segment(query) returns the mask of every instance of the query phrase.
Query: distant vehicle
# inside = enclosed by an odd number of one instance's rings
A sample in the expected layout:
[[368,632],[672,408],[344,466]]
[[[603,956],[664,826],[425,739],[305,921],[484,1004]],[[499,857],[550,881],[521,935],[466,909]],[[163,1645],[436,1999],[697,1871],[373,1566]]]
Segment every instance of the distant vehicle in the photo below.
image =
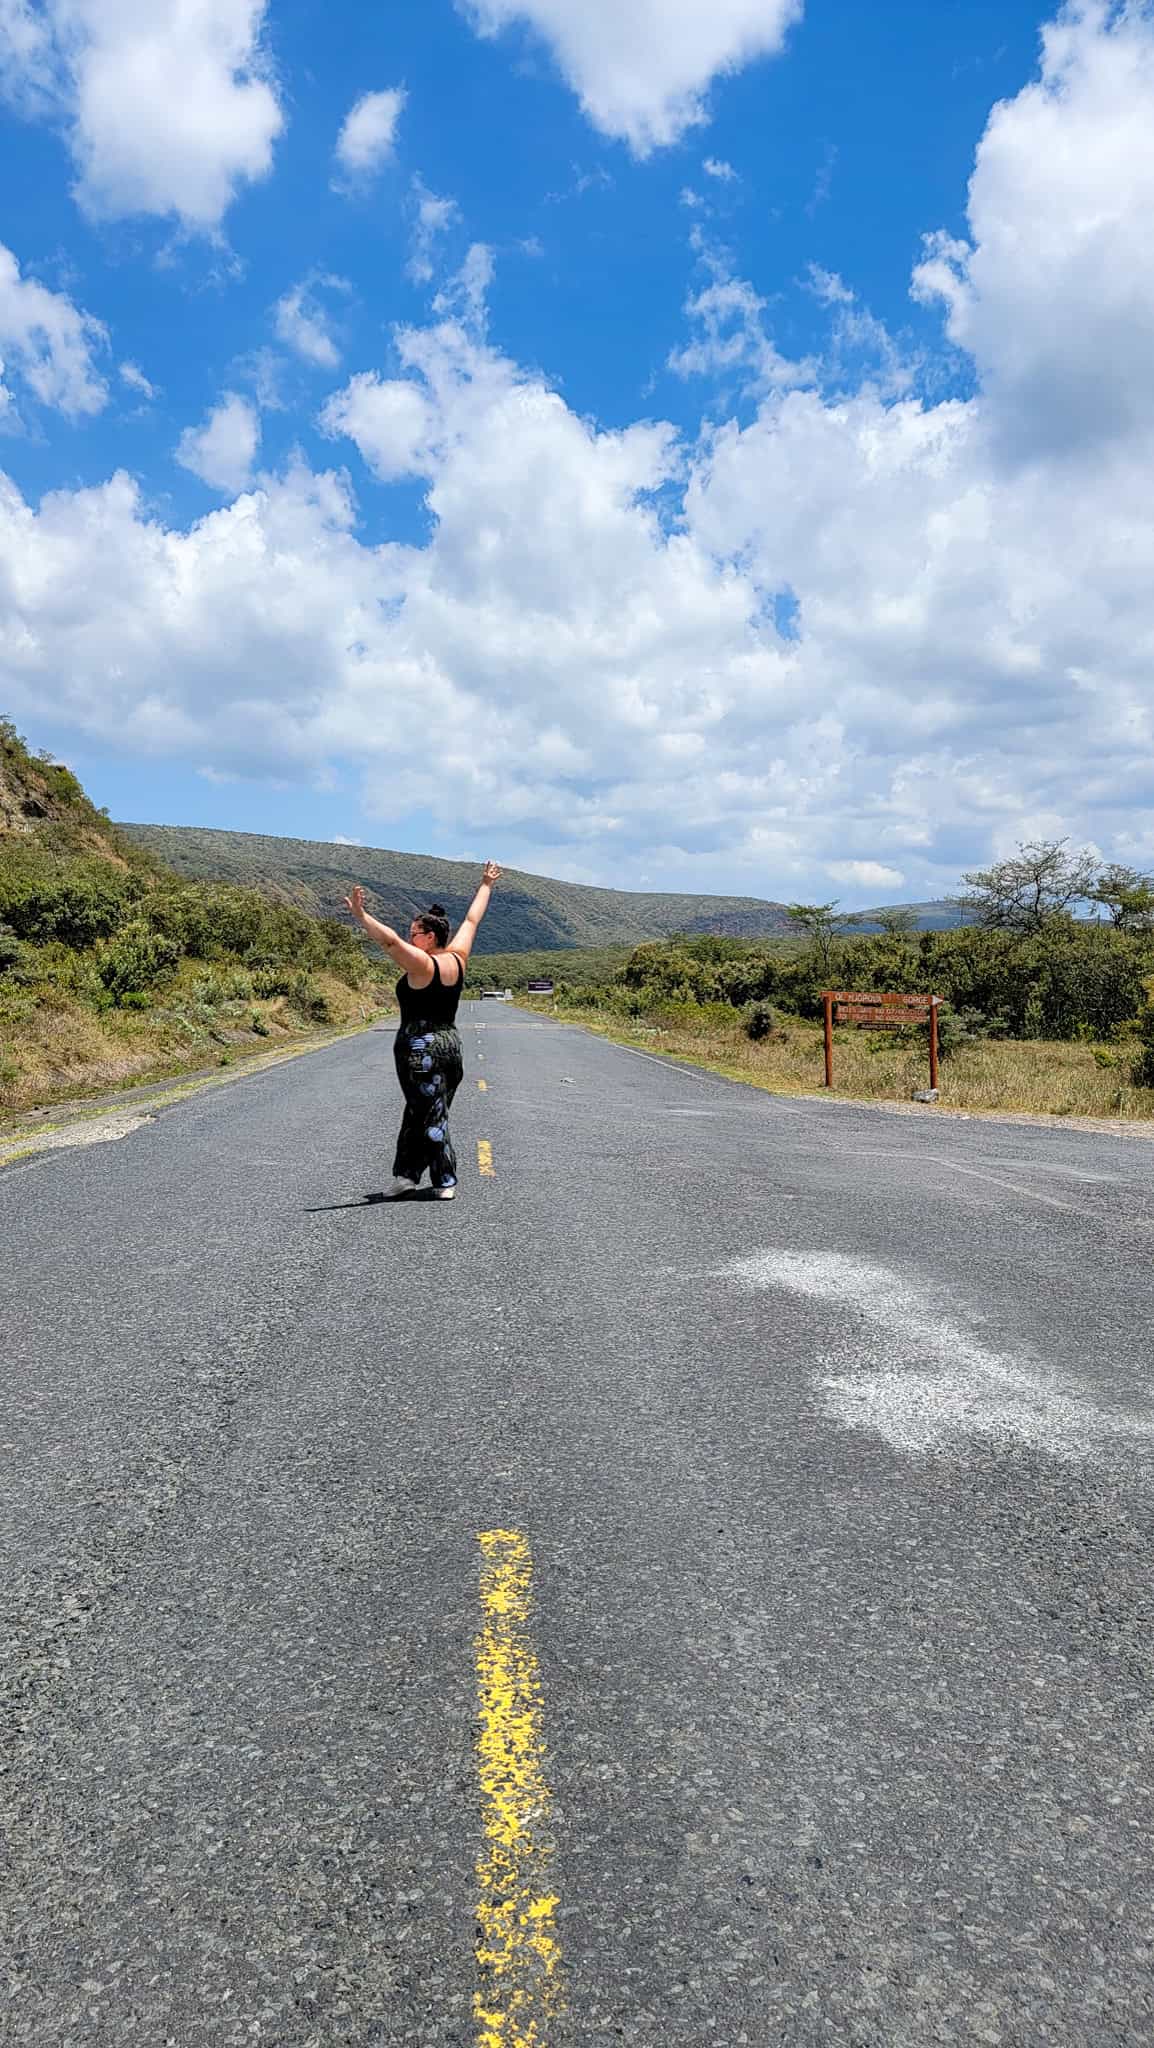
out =
[[512,1001],[512,993],[511,989],[484,988],[479,991],[480,999],[486,999],[504,1001]]

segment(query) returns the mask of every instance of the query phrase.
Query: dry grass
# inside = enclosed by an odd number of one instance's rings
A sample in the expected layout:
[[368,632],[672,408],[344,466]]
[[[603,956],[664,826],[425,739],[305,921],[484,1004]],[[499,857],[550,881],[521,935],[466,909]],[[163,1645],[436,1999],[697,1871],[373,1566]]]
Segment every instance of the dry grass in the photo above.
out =
[[[940,1064],[941,1104],[948,1108],[1131,1120],[1154,1118],[1154,1089],[1133,1086],[1128,1075],[1138,1047],[986,1040],[962,1049]],[[789,1094],[825,1093],[822,1026],[791,1018],[770,1038],[755,1044],[747,1038],[736,1012],[731,1025],[709,1010],[699,1021],[680,1012],[655,1014],[650,1020],[632,1020],[608,1011],[572,1010],[557,1014],[619,1042],[686,1059],[763,1088]],[[923,1042],[906,1043],[904,1034],[845,1029],[835,1032],[833,1094],[844,1099],[909,1102],[915,1090],[929,1086],[928,1055]]]
[[[225,1006],[209,1020],[173,1012],[96,1011],[55,994],[9,1028],[0,1053],[0,1115],[108,1093],[137,1084],[178,1078],[183,1074],[357,1027],[382,1013],[376,988],[357,991],[323,972],[313,977],[327,999],[330,1021],[307,1023],[280,997]],[[261,1020],[263,1031],[252,1029],[253,1016]]]

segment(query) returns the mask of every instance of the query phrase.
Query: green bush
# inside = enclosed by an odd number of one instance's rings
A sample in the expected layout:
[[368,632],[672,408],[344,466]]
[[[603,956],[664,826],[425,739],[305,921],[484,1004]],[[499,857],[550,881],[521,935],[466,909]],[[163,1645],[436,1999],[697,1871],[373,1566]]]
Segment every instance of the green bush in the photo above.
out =
[[971,1008],[956,1010],[947,1004],[941,1004],[938,1013],[938,1047],[941,1058],[949,1058],[983,1038],[989,1036],[988,1021],[981,1011]]
[[5,848],[0,856],[0,917],[20,939],[37,946],[55,941],[77,948],[87,948],[112,935],[125,919],[141,890],[137,879],[103,860],[49,857],[33,848]]
[[310,1022],[327,1023],[331,1021],[330,1007],[324,992],[306,972],[293,975],[287,1000],[303,1019]]
[[1154,991],[1151,991],[1138,1016],[1138,1027],[1141,1049],[1131,1069],[1131,1077],[1135,1085],[1154,1088]]
[[251,1001],[253,994],[252,977],[246,974],[225,972],[218,968],[194,977],[191,987],[191,1000],[212,1009]]
[[266,1000],[290,996],[296,978],[290,969],[283,967],[261,967],[253,970],[251,975],[252,993],[256,998]]
[[756,1000],[746,1003],[743,1012],[743,1027],[748,1038],[756,1042],[766,1039],[780,1028],[778,1015],[768,1001]]
[[0,922],[0,975],[4,975],[18,968],[24,956],[24,949],[12,928],[6,923]]
[[180,954],[175,943],[154,932],[142,918],[128,922],[97,950],[97,974],[104,989],[115,1002],[122,1004],[125,996],[147,992],[173,968]]

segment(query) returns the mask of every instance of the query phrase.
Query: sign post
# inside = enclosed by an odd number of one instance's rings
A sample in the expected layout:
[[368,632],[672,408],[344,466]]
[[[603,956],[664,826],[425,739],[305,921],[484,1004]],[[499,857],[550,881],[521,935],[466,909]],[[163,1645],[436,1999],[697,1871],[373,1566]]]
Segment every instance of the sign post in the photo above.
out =
[[936,1094],[938,1087],[939,1063],[938,1013],[941,999],[935,995],[832,991],[823,993],[825,1064],[825,1086],[833,1087],[833,1024],[862,1026],[873,1030],[896,1029],[913,1024],[929,1023],[930,1089]]

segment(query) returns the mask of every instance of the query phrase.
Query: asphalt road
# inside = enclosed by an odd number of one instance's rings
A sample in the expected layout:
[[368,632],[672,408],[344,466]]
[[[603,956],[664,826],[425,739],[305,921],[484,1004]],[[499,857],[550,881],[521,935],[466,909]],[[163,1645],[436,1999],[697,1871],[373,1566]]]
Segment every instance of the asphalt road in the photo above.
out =
[[32,1158],[0,1174],[3,1772],[4,2043],[303,2048],[476,2042],[478,1870],[489,1838],[478,1756],[479,1534],[519,1532],[531,1554],[534,1598],[521,1648],[533,1661],[545,1788],[529,1825],[555,1897],[550,2001],[501,2023],[500,2048],[594,2042],[926,2048],[926,2044],[1148,2044],[1154,2039],[1151,1560],[1154,1147],[1137,1140],[773,1099],[490,1003],[462,1011],[467,1075],[453,1115],[463,1181],[457,1202],[365,1203],[386,1181],[399,1107],[388,1032],[379,1030],[180,1103],[122,1141]]

